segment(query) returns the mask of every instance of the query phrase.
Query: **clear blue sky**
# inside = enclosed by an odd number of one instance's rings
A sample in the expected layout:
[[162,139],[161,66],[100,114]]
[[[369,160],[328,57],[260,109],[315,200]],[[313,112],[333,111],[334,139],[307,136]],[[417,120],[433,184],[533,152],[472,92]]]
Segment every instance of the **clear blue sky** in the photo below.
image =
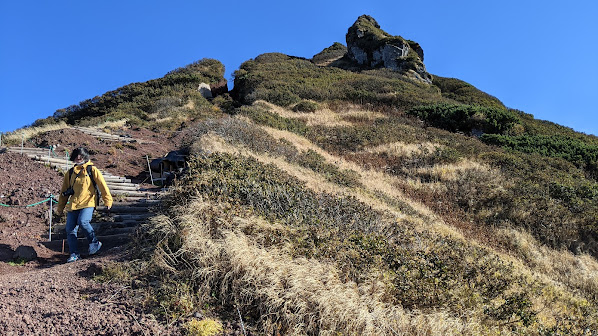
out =
[[10,131],[51,115],[57,110],[127,84],[161,77],[169,71],[203,58],[215,58],[224,63],[229,82],[232,73],[244,61],[266,52],[280,52],[295,56],[310,57],[337,41],[345,44],[345,33],[360,14],[368,14],[374,17],[386,32],[419,42],[425,53],[425,64],[430,73],[464,80],[499,98],[508,106],[586,133],[598,135],[598,1],[510,1],[328,1],[117,1],[110,0],[94,1],[16,1],[0,0],[0,132]]

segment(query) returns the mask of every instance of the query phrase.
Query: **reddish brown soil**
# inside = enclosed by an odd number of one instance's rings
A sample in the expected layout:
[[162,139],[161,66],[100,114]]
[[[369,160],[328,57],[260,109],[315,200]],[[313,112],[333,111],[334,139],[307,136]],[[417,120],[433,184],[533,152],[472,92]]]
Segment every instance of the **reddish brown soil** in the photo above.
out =
[[[121,289],[92,280],[89,269],[123,256],[121,248],[103,249],[99,255],[70,264],[65,264],[67,256],[46,248],[42,243],[47,240],[49,209],[47,203],[27,208],[22,206],[43,200],[50,194],[57,195],[62,182],[61,174],[20,154],[10,153],[0,153],[0,202],[12,207],[0,206],[0,335],[133,335],[178,334],[178,328],[162,326],[151,317],[142,314],[115,295]],[[141,183],[147,175],[147,162],[144,156],[160,157],[177,146],[166,135],[144,130],[126,130],[132,137],[151,140],[156,143],[128,143],[106,142],[72,129],[64,129],[37,136],[26,143],[30,147],[58,144],[57,155],[64,155],[65,146],[69,151],[78,146],[84,146],[92,151],[91,159],[98,168],[117,175],[131,177]],[[21,245],[33,247],[39,257],[35,260],[22,264],[13,262],[14,250]],[[55,217],[55,223],[65,219]]]
[[123,142],[103,141],[74,129],[62,129],[41,134],[29,140],[28,145],[32,147],[43,147],[51,145],[58,145],[55,153],[64,159],[66,149],[69,153],[76,147],[86,147],[90,152],[92,162],[99,168],[113,174],[133,179],[137,183],[149,181],[148,169],[146,156],[151,160],[165,155],[170,151],[177,149],[179,142],[173,142],[168,133],[158,133],[142,129],[129,129],[119,132],[128,135],[133,139],[140,139],[152,141],[155,143]]
[[92,281],[93,274],[101,269],[101,265],[112,259],[109,255],[97,258],[83,260],[70,264],[59,264],[43,269],[32,269],[19,273],[4,274],[0,276],[0,334],[5,335],[163,335],[179,335],[179,327],[161,325],[152,315],[147,315],[130,306],[123,300],[119,300],[119,294],[124,289],[117,286]]

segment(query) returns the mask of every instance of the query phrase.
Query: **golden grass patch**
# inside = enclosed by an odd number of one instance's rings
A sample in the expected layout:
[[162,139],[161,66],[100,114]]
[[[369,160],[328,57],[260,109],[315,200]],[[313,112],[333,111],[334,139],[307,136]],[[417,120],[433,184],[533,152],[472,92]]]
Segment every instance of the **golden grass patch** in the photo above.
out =
[[379,154],[383,153],[389,156],[400,157],[411,157],[415,155],[420,155],[428,153],[432,153],[437,149],[442,147],[442,145],[430,142],[416,143],[392,142],[394,143],[389,143],[380,145],[375,147],[365,149],[364,152],[368,153]]
[[[383,283],[375,279],[359,285],[341,280],[338,269],[331,263],[314,259],[290,258],[288,254],[277,248],[262,248],[253,242],[251,237],[240,232],[243,227],[251,226],[264,227],[264,221],[254,217],[240,219],[225,215],[223,206],[198,198],[175,208],[180,229],[176,234],[181,240],[181,248],[174,255],[166,251],[159,251],[155,254],[156,262],[175,272],[182,270],[175,266],[177,258],[192,268],[193,278],[198,287],[197,293],[212,293],[217,290],[218,296],[231,301],[225,303],[237,305],[242,313],[256,310],[261,312],[261,328],[265,334],[303,335],[309,334],[380,335],[404,334],[415,335],[465,335],[476,328],[477,321],[473,318],[466,322],[442,312],[407,312],[399,306],[383,303],[380,299],[387,290]],[[211,224],[215,219],[219,221],[217,239],[213,239],[214,229]]]
[[270,111],[279,115],[285,118],[301,120],[305,122],[307,126],[325,126],[329,127],[342,126],[352,126],[354,123],[348,120],[362,121],[363,122],[386,118],[388,118],[380,112],[368,111],[355,107],[350,108],[339,111],[334,111],[328,108],[323,108],[311,113],[299,113],[261,100],[254,103],[254,104],[263,106]]
[[19,142],[23,139],[26,140],[39,134],[44,133],[49,131],[58,130],[71,127],[64,122],[60,122],[56,124],[45,125],[38,127],[27,127],[15,130],[16,131],[4,133],[2,136],[3,143],[15,143]]

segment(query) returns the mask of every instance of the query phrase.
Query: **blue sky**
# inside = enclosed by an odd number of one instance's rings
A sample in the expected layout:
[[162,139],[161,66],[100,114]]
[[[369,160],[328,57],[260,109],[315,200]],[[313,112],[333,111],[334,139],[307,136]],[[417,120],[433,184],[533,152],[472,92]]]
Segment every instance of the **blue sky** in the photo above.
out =
[[459,78],[500,99],[508,106],[586,133],[598,135],[598,80],[598,1],[592,1],[443,1],[260,1],[92,1],[0,1],[0,132],[10,131],[51,115],[57,110],[130,83],[161,77],[169,71],[203,58],[215,58],[225,64],[227,80],[232,81],[232,73],[244,61],[266,52],[280,52],[295,56],[310,57],[337,41],[345,44],[345,33],[360,14],[368,14],[374,17],[386,32],[419,42],[424,49],[427,71],[436,75]]

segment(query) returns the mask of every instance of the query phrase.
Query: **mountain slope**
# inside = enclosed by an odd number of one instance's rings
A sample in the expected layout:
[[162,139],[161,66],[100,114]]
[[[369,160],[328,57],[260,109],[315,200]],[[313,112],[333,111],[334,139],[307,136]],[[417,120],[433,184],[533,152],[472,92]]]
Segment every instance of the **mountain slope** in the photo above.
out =
[[[187,320],[198,311],[228,320],[242,319],[252,331],[267,334],[429,334],[434,335],[549,334],[587,334],[598,329],[598,226],[597,139],[505,107],[499,100],[462,81],[427,74],[423,65],[423,49],[418,43],[385,33],[368,17],[360,18],[348,33],[347,47],[335,44],[310,60],[277,53],[263,54],[242,64],[235,74],[234,91],[207,101],[197,93],[197,84],[220,82],[223,71],[219,62],[207,59],[149,82],[132,84],[62,111],[40,124],[62,121],[72,124],[90,124],[125,118],[138,127],[179,130],[180,146],[190,154],[188,167],[164,201],[159,215],[137,230],[133,250],[136,258],[127,265],[127,277],[116,277],[148,311],[167,319]],[[379,40],[354,44],[357,35]],[[390,61],[378,57],[386,52],[394,56]]]

